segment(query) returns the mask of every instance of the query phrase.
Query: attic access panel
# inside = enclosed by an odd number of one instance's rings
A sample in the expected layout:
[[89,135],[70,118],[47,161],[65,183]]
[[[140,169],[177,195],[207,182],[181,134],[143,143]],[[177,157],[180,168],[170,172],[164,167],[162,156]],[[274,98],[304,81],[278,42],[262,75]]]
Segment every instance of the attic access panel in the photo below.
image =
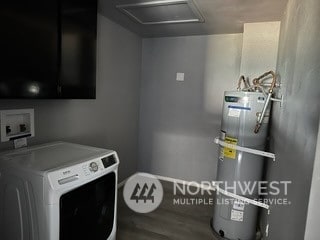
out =
[[129,4],[117,5],[117,8],[137,22],[144,25],[168,24],[179,23],[195,23],[204,22],[204,19],[195,4],[192,0],[163,0],[161,1],[154,1],[144,2]]

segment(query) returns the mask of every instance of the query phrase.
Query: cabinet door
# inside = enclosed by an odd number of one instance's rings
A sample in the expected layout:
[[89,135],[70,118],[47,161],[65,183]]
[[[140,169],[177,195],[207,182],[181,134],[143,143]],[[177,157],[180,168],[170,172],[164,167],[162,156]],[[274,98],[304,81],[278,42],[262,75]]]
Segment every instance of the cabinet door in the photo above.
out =
[[57,1],[51,0],[44,1],[28,0],[18,0],[16,1],[7,1],[1,4],[0,13],[0,29],[1,33],[0,44],[0,98],[57,98],[58,58],[58,5]]
[[61,96],[63,98],[95,98],[96,66],[96,45],[97,23],[97,0],[61,0],[61,70],[60,74]]

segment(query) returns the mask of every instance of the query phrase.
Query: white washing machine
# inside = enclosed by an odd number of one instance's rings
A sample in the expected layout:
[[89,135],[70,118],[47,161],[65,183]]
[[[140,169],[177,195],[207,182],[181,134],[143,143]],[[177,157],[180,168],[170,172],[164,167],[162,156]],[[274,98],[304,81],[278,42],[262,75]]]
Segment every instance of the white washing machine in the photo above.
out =
[[7,240],[115,240],[116,236],[117,181],[117,171],[119,163],[118,154],[114,151],[62,142],[57,142],[8,152],[0,154],[0,240]]

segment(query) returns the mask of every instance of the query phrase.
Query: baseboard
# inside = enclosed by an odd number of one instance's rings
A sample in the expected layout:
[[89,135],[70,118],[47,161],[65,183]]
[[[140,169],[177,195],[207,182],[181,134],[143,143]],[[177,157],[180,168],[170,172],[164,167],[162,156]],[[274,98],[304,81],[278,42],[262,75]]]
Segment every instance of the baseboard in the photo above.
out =
[[[196,181],[189,181],[175,178],[164,176],[152,174],[150,174],[156,177],[158,179],[162,181],[170,182],[185,185],[197,187],[199,187],[206,190],[210,190],[215,191],[215,189],[211,186],[209,186],[197,183]],[[122,181],[118,184],[118,188],[120,188],[124,186],[126,182],[131,176],[129,176],[129,177]],[[137,172],[132,175],[132,176],[136,174],[143,173],[145,172]],[[151,173],[146,173],[149,174]]]
[[[129,176],[129,177],[125,179],[119,183],[118,184],[117,186],[118,188],[119,189],[124,186],[126,182],[131,176]],[[133,175],[134,175],[134,174],[133,173]]]

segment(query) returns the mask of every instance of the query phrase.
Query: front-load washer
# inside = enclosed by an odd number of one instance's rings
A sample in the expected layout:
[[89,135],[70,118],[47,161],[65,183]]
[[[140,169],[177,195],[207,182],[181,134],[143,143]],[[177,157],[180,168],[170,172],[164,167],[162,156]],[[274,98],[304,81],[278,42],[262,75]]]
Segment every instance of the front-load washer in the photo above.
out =
[[7,152],[0,155],[0,240],[7,240],[115,240],[116,236],[117,181],[117,172],[119,161],[116,151],[62,142],[56,142]]

